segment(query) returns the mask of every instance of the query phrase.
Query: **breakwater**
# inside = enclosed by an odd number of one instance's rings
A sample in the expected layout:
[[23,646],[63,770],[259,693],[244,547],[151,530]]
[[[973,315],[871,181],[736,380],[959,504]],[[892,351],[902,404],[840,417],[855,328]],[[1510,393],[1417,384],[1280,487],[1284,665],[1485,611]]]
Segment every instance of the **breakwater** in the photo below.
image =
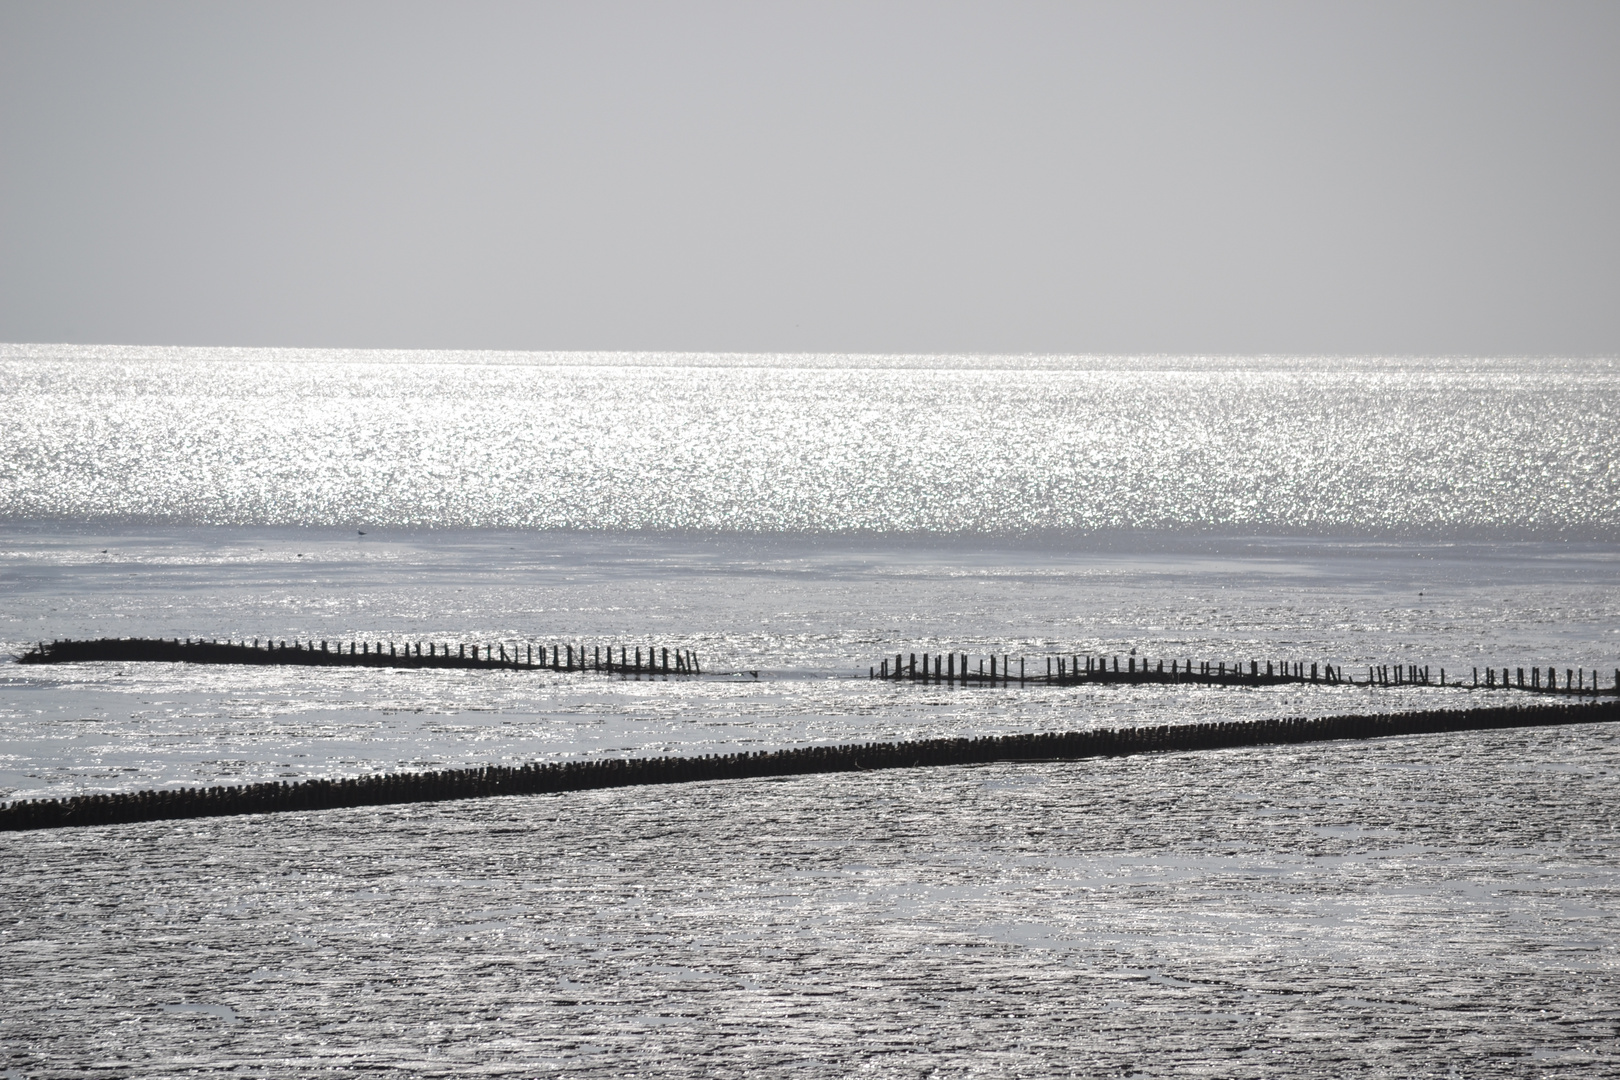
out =
[[469,643],[301,640],[229,641],[127,638],[44,641],[17,658],[20,664],[47,664],[100,661],[121,662],[174,662],[270,666],[281,665],[300,666],[585,671],[624,675],[701,675],[699,656],[693,650],[648,644],[643,646],[552,644],[525,642]]
[[1001,761],[1059,761],[1160,752],[1186,752],[1243,747],[1496,729],[1620,721],[1620,702],[1588,702],[1570,705],[1519,706],[1197,724],[835,746],[818,746],[695,757],[627,758],[376,775],[358,778],[158,790],[14,802],[0,808],[0,831],[9,831],[467,799],[509,795],[532,795],[629,786],[744,779],[897,768],[984,764]]
[[889,656],[869,668],[868,679],[968,686],[1166,684],[1170,685],[1255,687],[1290,684],[1355,685],[1373,687],[1417,685],[1489,689],[1510,689],[1565,695],[1620,695],[1620,669],[1615,670],[1609,686],[1603,686],[1597,670],[1551,666],[1471,668],[1470,678],[1448,678],[1445,668],[1403,663],[1366,666],[1365,674],[1330,663],[1281,660],[1203,661],[1112,656],[1089,656],[1073,655],[1044,657],[1044,669],[1033,669],[1026,658],[1001,655],[971,657],[966,653],[914,653]]

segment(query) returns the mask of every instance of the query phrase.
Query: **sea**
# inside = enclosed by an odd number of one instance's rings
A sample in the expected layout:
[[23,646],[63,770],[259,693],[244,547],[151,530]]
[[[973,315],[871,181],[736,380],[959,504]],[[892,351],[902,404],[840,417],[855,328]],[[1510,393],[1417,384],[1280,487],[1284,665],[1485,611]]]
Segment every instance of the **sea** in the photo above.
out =
[[[0,801],[458,767],[1524,702],[1519,691],[1473,688],[1486,669],[1551,668],[1610,686],[1620,677],[1620,360],[1564,358],[1080,357],[415,352],[0,345]],[[1074,761],[918,769],[0,834],[0,1077],[330,1076],[1620,1076],[1620,724]],[[561,672],[15,664],[40,641],[113,636],[449,646],[693,649],[704,666],[696,679]],[[1332,664],[1363,680],[1369,667],[1426,666],[1430,685],[1292,685],[1261,688],[950,686],[870,679],[885,657],[944,654],[1020,659],[1034,675],[1051,659]]]

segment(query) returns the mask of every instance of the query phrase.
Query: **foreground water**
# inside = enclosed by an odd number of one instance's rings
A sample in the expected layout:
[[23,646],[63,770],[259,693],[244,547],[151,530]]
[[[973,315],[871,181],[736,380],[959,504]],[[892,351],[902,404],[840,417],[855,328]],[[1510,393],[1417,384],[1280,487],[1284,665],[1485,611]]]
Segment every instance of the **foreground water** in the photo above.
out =
[[5,1044],[20,1075],[167,1076],[179,1073],[478,1075],[816,1075],[1601,1076],[1620,1069],[1617,731],[1597,727],[1047,765],[842,776],[28,834],[6,839]]
[[[1454,689],[939,688],[869,682],[879,656],[910,651],[1420,664],[1462,675],[1484,665],[1620,668],[1620,416],[1610,364],[871,360],[214,354],[8,347],[0,372],[0,650],[14,654],[41,637],[130,636],[685,645],[701,652],[712,675],[685,682],[558,674],[0,663],[0,799],[473,764],[1394,709],[1515,699]],[[12,835],[0,840],[0,1067],[25,1076],[345,1073],[973,1075],[1599,1075],[1616,1070],[1620,898],[1616,725],[1070,764],[935,770]]]

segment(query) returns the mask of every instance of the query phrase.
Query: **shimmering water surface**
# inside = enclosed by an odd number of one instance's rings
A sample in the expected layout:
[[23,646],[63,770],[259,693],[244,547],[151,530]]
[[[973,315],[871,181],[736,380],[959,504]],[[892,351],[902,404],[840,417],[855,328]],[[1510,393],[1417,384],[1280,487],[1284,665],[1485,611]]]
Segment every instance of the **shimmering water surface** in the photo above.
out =
[[[870,683],[867,666],[900,651],[1207,659],[1429,664],[1454,679],[1484,665],[1620,668],[1620,376],[1610,362],[644,357],[233,353],[0,347],[0,650],[59,635],[684,645],[704,655],[710,675],[686,682],[557,674],[0,664],[0,798],[453,765],[1404,708],[1514,699],[1458,689],[955,689]],[[12,1075],[355,1072],[601,1075],[757,1071],[799,1074],[1603,1075],[1617,1068],[1617,731],[1603,726],[1103,762],[837,777],[33,834],[0,838],[0,1043]]]
[[1620,1070],[1620,995],[1617,991],[1616,730],[1526,732],[1089,763],[856,775],[37,834],[7,839],[7,1045],[22,1073],[165,1076],[185,1072],[465,1075],[773,1075],[1609,1076]]
[[1588,540],[1620,537],[1620,477],[1612,466],[1620,432],[1620,367],[1610,361],[1564,362],[911,358],[658,357],[211,353],[200,350],[51,350],[14,346],[0,353],[0,517],[177,523],[415,525],[559,529],[993,535],[1116,529],[1252,531],[1329,535],[1553,536]]

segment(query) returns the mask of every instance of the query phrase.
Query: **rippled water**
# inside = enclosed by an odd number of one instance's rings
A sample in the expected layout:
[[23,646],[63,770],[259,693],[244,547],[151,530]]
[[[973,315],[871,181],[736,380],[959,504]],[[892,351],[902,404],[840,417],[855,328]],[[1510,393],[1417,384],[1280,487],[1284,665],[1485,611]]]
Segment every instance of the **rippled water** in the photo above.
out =
[[[1181,658],[1481,667],[1620,668],[1620,462],[1614,366],[1607,362],[410,355],[5,347],[0,365],[0,653],[46,637],[112,635],[688,645],[713,674],[690,682],[556,674],[0,664],[0,798],[439,766],[1421,707],[1515,699],[1456,689],[940,688],[871,683],[867,665],[900,651]],[[1617,725],[1100,762],[813,778],[0,837],[0,1068],[22,1076],[391,1070],[404,1074],[805,1074],[1602,1075],[1617,1068]]]
[[1615,725],[1572,732],[1530,731],[1087,763],[855,775],[30,834],[5,840],[4,1045],[23,1074],[133,1076],[389,1072],[404,1075],[1079,1075],[1599,1077],[1620,1071],[1616,938],[1620,925],[1615,806],[1620,789]]

